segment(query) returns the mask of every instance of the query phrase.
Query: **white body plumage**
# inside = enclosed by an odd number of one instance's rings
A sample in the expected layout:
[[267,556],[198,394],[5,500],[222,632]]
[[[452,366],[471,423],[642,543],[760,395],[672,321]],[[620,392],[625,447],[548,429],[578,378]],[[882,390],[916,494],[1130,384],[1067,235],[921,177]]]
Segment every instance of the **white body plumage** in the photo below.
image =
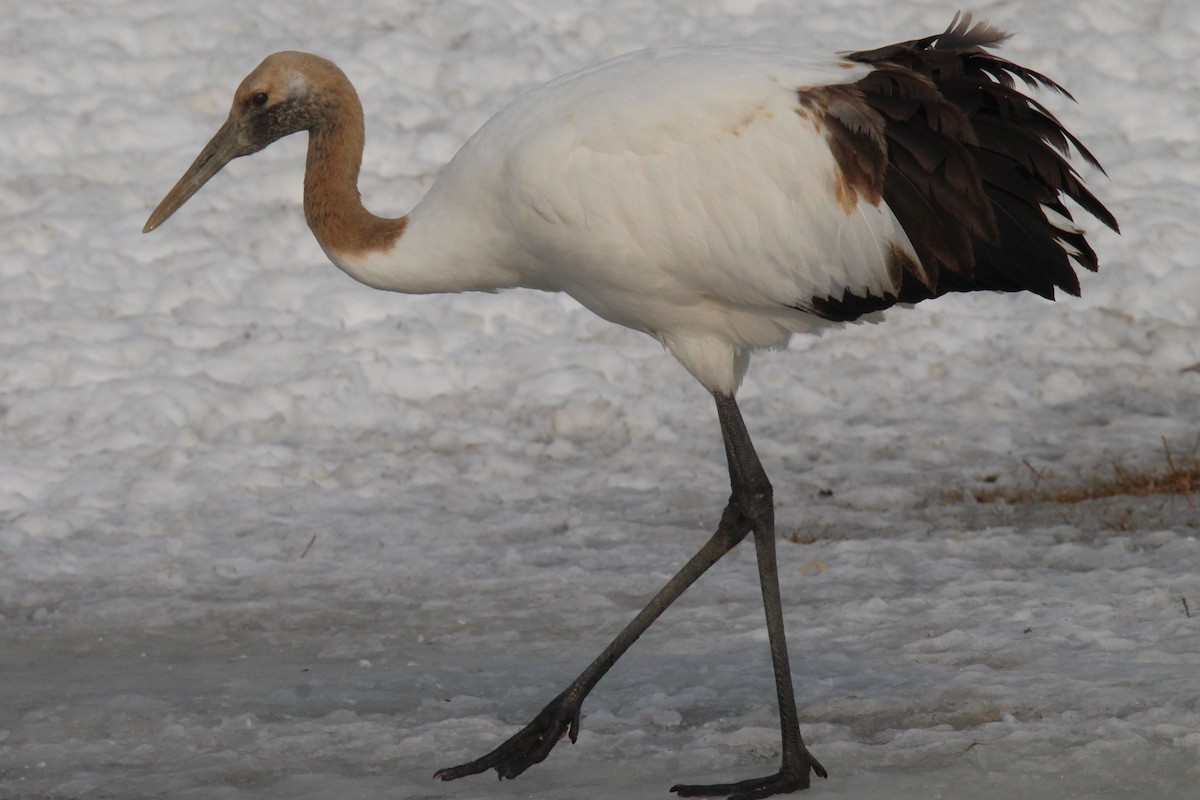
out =
[[887,264],[891,246],[913,251],[887,204],[861,199],[848,209],[838,202],[840,175],[824,132],[800,105],[798,90],[855,80],[871,68],[838,59],[805,60],[773,47],[691,47],[637,52],[573,73],[524,94],[494,116],[461,149],[410,215],[407,229],[392,249],[352,256],[330,253],[337,265],[357,279],[378,288],[408,292],[488,290],[517,286],[566,292],[602,318],[654,335],[709,389],[732,394],[743,376],[751,349],[783,346],[793,332],[813,330],[829,323],[796,307],[812,296],[879,295],[897,290]]

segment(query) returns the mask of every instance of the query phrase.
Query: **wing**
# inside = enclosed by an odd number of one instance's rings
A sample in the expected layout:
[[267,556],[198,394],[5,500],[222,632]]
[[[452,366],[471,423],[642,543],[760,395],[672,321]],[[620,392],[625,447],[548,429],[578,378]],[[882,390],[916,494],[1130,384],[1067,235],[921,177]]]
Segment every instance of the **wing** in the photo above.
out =
[[[803,61],[771,48],[690,48],[638,53],[568,77],[536,91],[495,120],[505,140],[520,143],[503,155],[503,184],[524,251],[540,272],[534,279],[546,287],[567,291],[612,320],[619,312],[598,308],[597,296],[614,287],[681,309],[702,300],[737,306],[783,309],[848,290],[869,295],[895,290],[894,250],[915,257],[890,208],[850,195],[817,117],[803,109],[797,90],[867,75],[870,69],[844,60]],[[655,325],[623,318],[615,321],[653,331]]]

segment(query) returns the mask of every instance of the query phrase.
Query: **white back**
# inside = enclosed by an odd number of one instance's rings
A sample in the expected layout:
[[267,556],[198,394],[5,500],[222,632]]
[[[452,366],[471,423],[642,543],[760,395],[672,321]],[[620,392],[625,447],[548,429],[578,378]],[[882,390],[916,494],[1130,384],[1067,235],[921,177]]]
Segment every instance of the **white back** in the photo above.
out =
[[412,215],[404,247],[406,261],[424,247],[436,248],[438,263],[456,262],[467,272],[493,263],[497,287],[516,285],[567,292],[601,317],[658,336],[708,388],[732,392],[740,380],[747,348],[784,345],[791,332],[828,324],[795,308],[813,297],[878,294],[893,288],[886,264],[891,243],[912,252],[887,205],[861,202],[848,213],[836,200],[837,170],[823,131],[799,109],[798,90],[860,79],[871,67],[831,58],[807,60],[775,47],[684,47],[641,51],[584,69],[526,93],[492,118],[459,152]]

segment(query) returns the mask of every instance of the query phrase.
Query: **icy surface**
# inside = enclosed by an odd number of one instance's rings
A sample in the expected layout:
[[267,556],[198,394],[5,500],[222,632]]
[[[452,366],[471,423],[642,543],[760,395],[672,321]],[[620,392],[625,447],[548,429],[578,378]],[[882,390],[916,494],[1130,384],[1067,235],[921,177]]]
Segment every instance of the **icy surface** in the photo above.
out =
[[[512,784],[482,776],[442,785],[431,774],[494,746],[556,694],[713,528],[728,486],[711,400],[651,339],[605,324],[562,297],[520,291],[493,296],[402,297],[369,291],[325,263],[299,212],[302,136],[232,165],[154,236],[139,233],[146,215],[224,118],[233,86],[269,51],[298,47],[331,56],[357,81],[369,119],[363,195],[377,213],[399,214],[416,201],[456,146],[516,91],[575,67],[649,44],[771,40],[819,50],[869,47],[942,29],[954,8],[935,2],[396,0],[176,4],[114,0],[5,4],[0,30],[0,798],[663,798],[670,783],[747,777],[774,770],[779,736],[751,549],[736,552],[680,600],[585,703],[582,736]],[[1085,276],[1083,300],[982,296],[939,301],[756,358],[741,403],[777,493],[784,594],[804,736],[832,774],[810,797],[1193,798],[1200,775],[1200,574],[1197,498],[1111,499],[1070,506],[977,504],[977,489],[1030,484],[1034,468],[1070,481],[1163,463],[1163,443],[1184,454],[1200,434],[1200,237],[1200,3],[1012,0],[973,9],[1016,36],[1004,52],[1062,81],[1081,102],[1043,98],[1104,161],[1112,180],[1084,172],[1124,225],[1122,237],[1093,226],[1103,272]]]

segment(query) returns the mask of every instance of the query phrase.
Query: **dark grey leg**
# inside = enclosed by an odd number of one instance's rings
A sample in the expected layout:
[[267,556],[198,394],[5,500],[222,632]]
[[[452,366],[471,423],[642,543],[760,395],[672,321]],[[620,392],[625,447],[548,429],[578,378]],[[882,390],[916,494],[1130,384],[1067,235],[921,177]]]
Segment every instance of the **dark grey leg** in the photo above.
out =
[[769,778],[719,786],[677,786],[672,789],[681,795],[733,794],[741,798],[757,798],[807,787],[810,768],[824,777],[825,771],[806,751],[799,732],[785,642],[775,556],[772,493],[733,396],[715,395],[730,470],[732,493],[716,532],[609,645],[562,693],[545,706],[533,721],[494,750],[474,761],[435,772],[435,779],[450,780],[495,768],[500,778],[513,778],[543,760],[565,734],[573,743],[577,738],[582,700],[628,648],[705,571],[753,530],[780,706],[783,735],[783,769]]
[[753,800],[807,788],[810,782],[810,770],[825,778],[828,773],[807,750],[800,735],[784,629],[775,547],[773,491],[754,449],[734,398],[717,395],[716,400],[728,457],[733,491],[731,502],[749,523],[753,531],[779,707],[782,738],[782,767],[778,773],[762,778],[726,784],[704,785],[676,785],[670,790],[682,796],[714,796],[727,795],[738,800]]

